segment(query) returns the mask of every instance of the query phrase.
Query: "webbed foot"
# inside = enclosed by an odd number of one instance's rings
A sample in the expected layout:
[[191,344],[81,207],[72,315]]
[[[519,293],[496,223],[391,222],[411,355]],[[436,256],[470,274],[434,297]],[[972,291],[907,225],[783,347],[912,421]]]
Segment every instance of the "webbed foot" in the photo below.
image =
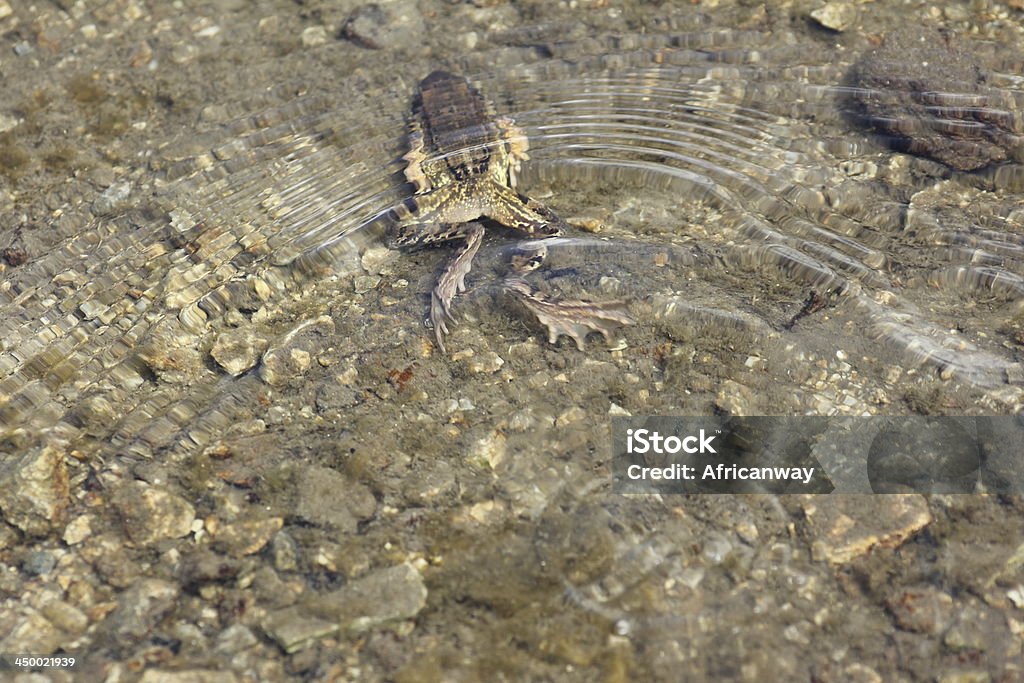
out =
[[586,336],[593,331],[600,332],[607,342],[611,341],[612,334],[618,327],[635,324],[636,320],[630,315],[624,301],[593,302],[582,300],[554,300],[539,292],[520,277],[513,277],[506,278],[504,283],[505,289],[516,297],[529,310],[535,315],[540,323],[547,328],[549,343],[555,344],[562,335],[568,336],[574,340],[579,350],[584,350]]

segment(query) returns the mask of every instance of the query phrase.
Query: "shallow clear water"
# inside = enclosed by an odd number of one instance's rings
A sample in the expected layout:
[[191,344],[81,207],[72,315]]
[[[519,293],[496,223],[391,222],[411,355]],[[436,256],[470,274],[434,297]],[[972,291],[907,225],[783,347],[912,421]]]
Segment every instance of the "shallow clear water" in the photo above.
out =
[[[672,29],[541,24],[490,37],[477,51],[449,46],[429,59],[328,44],[214,67],[227,101],[213,88],[170,139],[136,140],[124,163],[131,200],[97,218],[81,203],[38,200],[48,218],[29,261],[0,272],[0,452],[12,457],[56,447],[70,470],[69,517],[88,522],[92,535],[71,544],[60,521],[43,540],[7,540],[5,563],[39,547],[56,552],[97,597],[65,596],[90,614],[83,641],[98,671],[204,624],[206,642],[242,624],[256,635],[247,657],[290,674],[338,664],[352,679],[417,681],[443,670],[450,680],[703,680],[714,678],[848,680],[867,662],[883,678],[926,677],[985,658],[993,676],[1013,656],[1020,501],[993,497],[798,498],[765,496],[627,497],[610,493],[610,414],[1004,413],[1020,411],[1024,256],[1018,155],[970,174],[899,150],[858,122],[858,101],[875,95],[849,82],[850,70],[877,36],[822,36],[797,9],[764,31],[718,28],[729,20],[678,12]],[[610,346],[593,334],[582,353],[566,338],[558,344],[502,291],[508,256],[529,243],[503,228],[490,230],[454,312],[459,319],[443,357],[423,324],[429,290],[450,248],[391,253],[382,248],[383,216],[411,190],[403,181],[406,119],[417,81],[441,66],[472,78],[497,108],[527,130],[532,147],[519,187],[581,228],[545,243],[548,259],[529,281],[554,296],[627,301],[638,324],[621,329]],[[262,616],[294,608],[304,624],[334,589],[402,563],[414,563],[430,594],[417,616],[358,635],[316,639],[305,653],[287,654]],[[990,71],[985,88],[936,90],[929,119],[898,110],[895,124],[916,130],[1015,129],[1022,85],[1014,59],[981,42],[976,56]],[[113,496],[139,483],[193,502],[205,532],[135,544]],[[110,603],[134,605],[126,584],[154,576],[182,590],[156,629],[161,643],[139,643],[104,625]],[[272,549],[243,557],[238,576],[205,578],[189,567],[236,566],[215,530],[269,517],[281,523]],[[50,600],[50,582],[11,571],[5,591]],[[341,529],[302,514],[346,506],[351,497],[367,507]],[[193,668],[203,657],[187,647],[167,655],[170,667]],[[302,486],[329,470],[337,490]],[[992,121],[988,127],[964,119],[962,109]],[[912,621],[920,603],[935,624]],[[184,66],[180,81],[208,74]]]

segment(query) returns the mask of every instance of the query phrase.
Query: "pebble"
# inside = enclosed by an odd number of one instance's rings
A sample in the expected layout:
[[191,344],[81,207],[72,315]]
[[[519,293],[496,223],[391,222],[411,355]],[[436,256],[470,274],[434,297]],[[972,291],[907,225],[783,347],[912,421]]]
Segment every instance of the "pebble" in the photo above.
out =
[[713,534],[704,544],[701,553],[704,558],[714,565],[721,564],[733,552],[733,547],[729,540],[720,534]]
[[985,671],[973,670],[975,671],[959,671],[943,673],[936,678],[936,683],[991,683],[992,679],[989,673]]
[[240,557],[256,553],[263,549],[271,539],[283,526],[283,517],[270,517],[269,518],[241,520],[220,526],[213,538],[216,546],[224,546],[227,552],[236,557]]
[[19,457],[8,458],[0,462],[0,510],[5,521],[31,536],[42,536],[61,526],[69,501],[68,476],[63,454],[59,449],[48,445],[33,450]]
[[127,207],[132,187],[130,182],[123,181],[112,183],[93,203],[91,209],[93,214],[98,217],[113,215]]
[[33,609],[26,614],[18,617],[13,626],[5,637],[0,642],[0,652],[7,653],[31,653],[37,655],[46,655],[53,654],[66,640],[66,636],[41,614]]
[[262,622],[261,626],[266,635],[275,641],[286,653],[291,654],[299,651],[310,645],[317,640],[334,634],[339,630],[339,626],[336,622],[317,618],[310,616],[307,610],[300,606],[292,606],[270,612]]
[[194,35],[198,38],[211,38],[217,36],[222,30],[220,26],[216,25],[209,25],[198,30]]
[[281,572],[294,571],[298,568],[299,558],[299,550],[298,545],[292,536],[285,531],[281,531],[275,535],[270,544],[271,551],[275,569]]
[[932,519],[926,500],[920,495],[889,495],[865,497],[857,496],[825,498],[804,495],[802,506],[806,515],[807,525],[814,539],[812,543],[812,556],[819,561],[824,560],[833,565],[843,565],[866,553],[875,546],[896,547],[912,535],[929,524]]
[[857,16],[856,8],[851,4],[844,2],[828,2],[823,6],[814,10],[810,13],[811,18],[824,27],[838,32],[842,32],[849,28],[856,20]]
[[108,616],[105,624],[116,638],[126,644],[138,643],[152,635],[152,630],[176,605],[179,595],[179,590],[176,584],[164,580],[149,578],[141,578],[119,596],[117,608]]
[[91,542],[83,546],[80,551],[80,556],[92,564],[98,576],[107,583],[119,588],[125,588],[131,585],[142,570],[129,554],[123,535],[112,531],[96,538]]
[[328,40],[328,36],[326,28],[322,26],[310,26],[303,30],[301,36],[301,43],[305,48],[313,47],[325,44]]
[[311,356],[309,352],[302,349],[295,348],[290,350],[289,356],[292,363],[299,373],[304,373],[311,366]]
[[225,582],[236,578],[242,569],[241,563],[237,560],[203,548],[191,552],[182,559],[177,574],[182,585],[190,589],[202,588],[206,584]]
[[55,626],[67,633],[76,635],[84,632],[89,624],[88,616],[72,604],[59,600],[55,600],[44,605],[41,611],[44,616]]
[[294,513],[303,521],[349,533],[355,532],[359,521],[370,518],[376,510],[376,501],[369,488],[332,469],[318,466],[312,466],[304,470],[299,478],[296,492],[298,504]]
[[0,134],[11,130],[19,125],[23,119],[7,114],[0,113]]
[[416,506],[427,506],[436,505],[438,500],[448,499],[458,488],[458,480],[452,467],[444,461],[439,461],[430,468],[412,477],[407,477],[402,486],[402,492],[405,499]]
[[267,340],[259,336],[249,327],[230,329],[220,334],[211,349],[211,355],[220,367],[230,374],[237,377],[254,367],[268,346]]
[[556,426],[563,427],[569,424],[579,423],[587,418],[587,412],[581,406],[572,406],[557,416],[556,421]]
[[261,380],[272,386],[276,386],[287,383],[291,379],[307,372],[312,364],[311,348],[316,348],[321,337],[334,333],[334,321],[328,316],[321,316],[314,319],[305,320],[292,328],[279,345],[265,350],[263,354],[258,372]]
[[30,575],[39,576],[47,574],[55,568],[57,562],[57,558],[52,551],[45,550],[30,552],[21,565],[22,570]]
[[354,278],[353,284],[355,293],[362,294],[374,290],[379,284],[381,280],[381,276],[371,275],[361,275]]
[[258,639],[248,627],[242,624],[233,624],[222,631],[216,638],[215,650],[220,653],[227,654],[232,654],[252,647],[258,644]]
[[957,609],[954,623],[944,634],[942,640],[944,645],[952,651],[957,652],[983,653],[987,651],[989,638],[995,621],[1000,621],[1001,617],[989,610],[973,604],[968,604]]
[[382,274],[383,270],[382,267],[390,260],[394,258],[394,252],[390,249],[382,245],[378,245],[366,249],[361,256],[361,266],[370,274]]
[[631,416],[632,414],[629,410],[621,406],[616,403],[612,402],[609,407],[608,414],[610,416]]
[[129,65],[134,68],[141,68],[153,62],[153,53],[152,49],[147,41],[140,41],[134,48],[130,54],[128,60]]
[[197,625],[188,623],[178,622],[172,624],[170,631],[170,636],[176,640],[181,641],[181,649],[188,651],[202,651],[207,649],[208,645],[208,640],[201,629]]
[[475,374],[488,373],[488,374],[496,372],[501,369],[505,362],[497,353],[489,351],[468,359],[466,365],[467,370],[471,373]]
[[119,489],[111,501],[120,514],[128,537],[137,545],[147,545],[163,539],[181,537],[190,533],[195,516],[195,511],[192,505],[179,496],[162,489],[149,486],[142,482],[133,482]]
[[955,607],[951,596],[936,587],[926,585],[921,587],[911,587],[897,592],[886,599],[886,607],[891,614],[897,626],[902,630],[936,636],[942,633],[949,627]]
[[757,414],[758,407],[756,405],[758,398],[748,386],[730,379],[721,383],[719,391],[715,399],[715,405],[722,413],[738,416]]
[[496,469],[505,458],[506,454],[506,438],[502,432],[494,432],[477,440],[471,444],[467,453],[467,461],[487,466],[492,470]]
[[173,384],[182,384],[192,380],[205,369],[204,358],[195,346],[194,337],[186,341],[180,334],[172,337],[159,336],[139,349],[138,356],[161,381]]
[[406,48],[419,44],[420,37],[426,34],[426,27],[415,0],[398,0],[385,5],[373,3],[361,5],[348,17],[342,28],[342,36],[360,46],[369,49],[393,49]]
[[526,432],[536,427],[537,421],[533,414],[532,409],[526,408],[514,413],[509,420],[508,430],[515,432]]
[[411,564],[404,563],[390,568],[378,570],[331,593],[317,595],[315,599],[310,601],[308,607],[317,617],[330,619],[340,625],[343,629],[353,633],[365,631],[388,622],[413,618],[424,608],[428,592],[421,575]]

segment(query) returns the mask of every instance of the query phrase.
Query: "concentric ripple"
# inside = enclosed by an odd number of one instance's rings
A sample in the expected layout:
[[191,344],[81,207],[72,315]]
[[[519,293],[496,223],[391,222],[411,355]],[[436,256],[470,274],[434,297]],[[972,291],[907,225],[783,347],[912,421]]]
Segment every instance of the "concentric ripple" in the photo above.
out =
[[[975,387],[1021,387],[1024,377],[1020,362],[1024,265],[1020,167],[1011,161],[970,175],[890,150],[849,119],[848,58],[776,33],[769,42],[758,32],[700,30],[692,33],[550,43],[544,53],[513,46],[446,65],[476,79],[503,114],[510,114],[529,132],[532,159],[523,172],[524,187],[554,189],[551,204],[568,215],[567,192],[591,192],[591,206],[600,206],[602,187],[684,216],[713,214],[713,223],[647,226],[642,242],[687,245],[703,255],[687,266],[713,288],[739,273],[837,297],[836,308],[863,347],[882,343],[912,366],[922,364]],[[0,425],[16,447],[38,433],[71,441],[88,435],[103,451],[111,447],[146,453],[175,442],[191,447],[205,441],[260,384],[251,374],[236,380],[206,366],[208,347],[230,317],[232,327],[266,302],[298,294],[320,277],[356,273],[366,247],[378,244],[388,210],[410,191],[402,182],[403,127],[411,93],[420,74],[408,74],[386,84],[355,77],[339,82],[336,91],[286,100],[294,85],[264,94],[271,106],[163,148],[161,177],[134,188],[136,197],[153,196],[127,214],[90,220],[67,213],[54,228],[69,237],[53,251],[9,273],[0,285]],[[610,220],[607,246],[598,258],[624,261],[623,294],[638,299],[686,299],[677,268],[652,269],[647,259],[630,260],[639,239]],[[1018,80],[996,77],[992,86],[1019,102]]]

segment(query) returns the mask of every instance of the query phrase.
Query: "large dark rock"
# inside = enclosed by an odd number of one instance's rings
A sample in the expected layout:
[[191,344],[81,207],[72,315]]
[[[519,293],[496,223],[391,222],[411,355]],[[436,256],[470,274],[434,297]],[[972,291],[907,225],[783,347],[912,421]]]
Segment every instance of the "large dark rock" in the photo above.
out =
[[991,74],[954,34],[930,29],[915,28],[898,30],[888,35],[880,47],[865,54],[851,69],[848,76],[850,113],[860,122],[883,136],[894,149],[939,161],[957,170],[970,171],[1017,156],[1021,147],[1020,131],[1015,129],[1012,99],[992,85]]

